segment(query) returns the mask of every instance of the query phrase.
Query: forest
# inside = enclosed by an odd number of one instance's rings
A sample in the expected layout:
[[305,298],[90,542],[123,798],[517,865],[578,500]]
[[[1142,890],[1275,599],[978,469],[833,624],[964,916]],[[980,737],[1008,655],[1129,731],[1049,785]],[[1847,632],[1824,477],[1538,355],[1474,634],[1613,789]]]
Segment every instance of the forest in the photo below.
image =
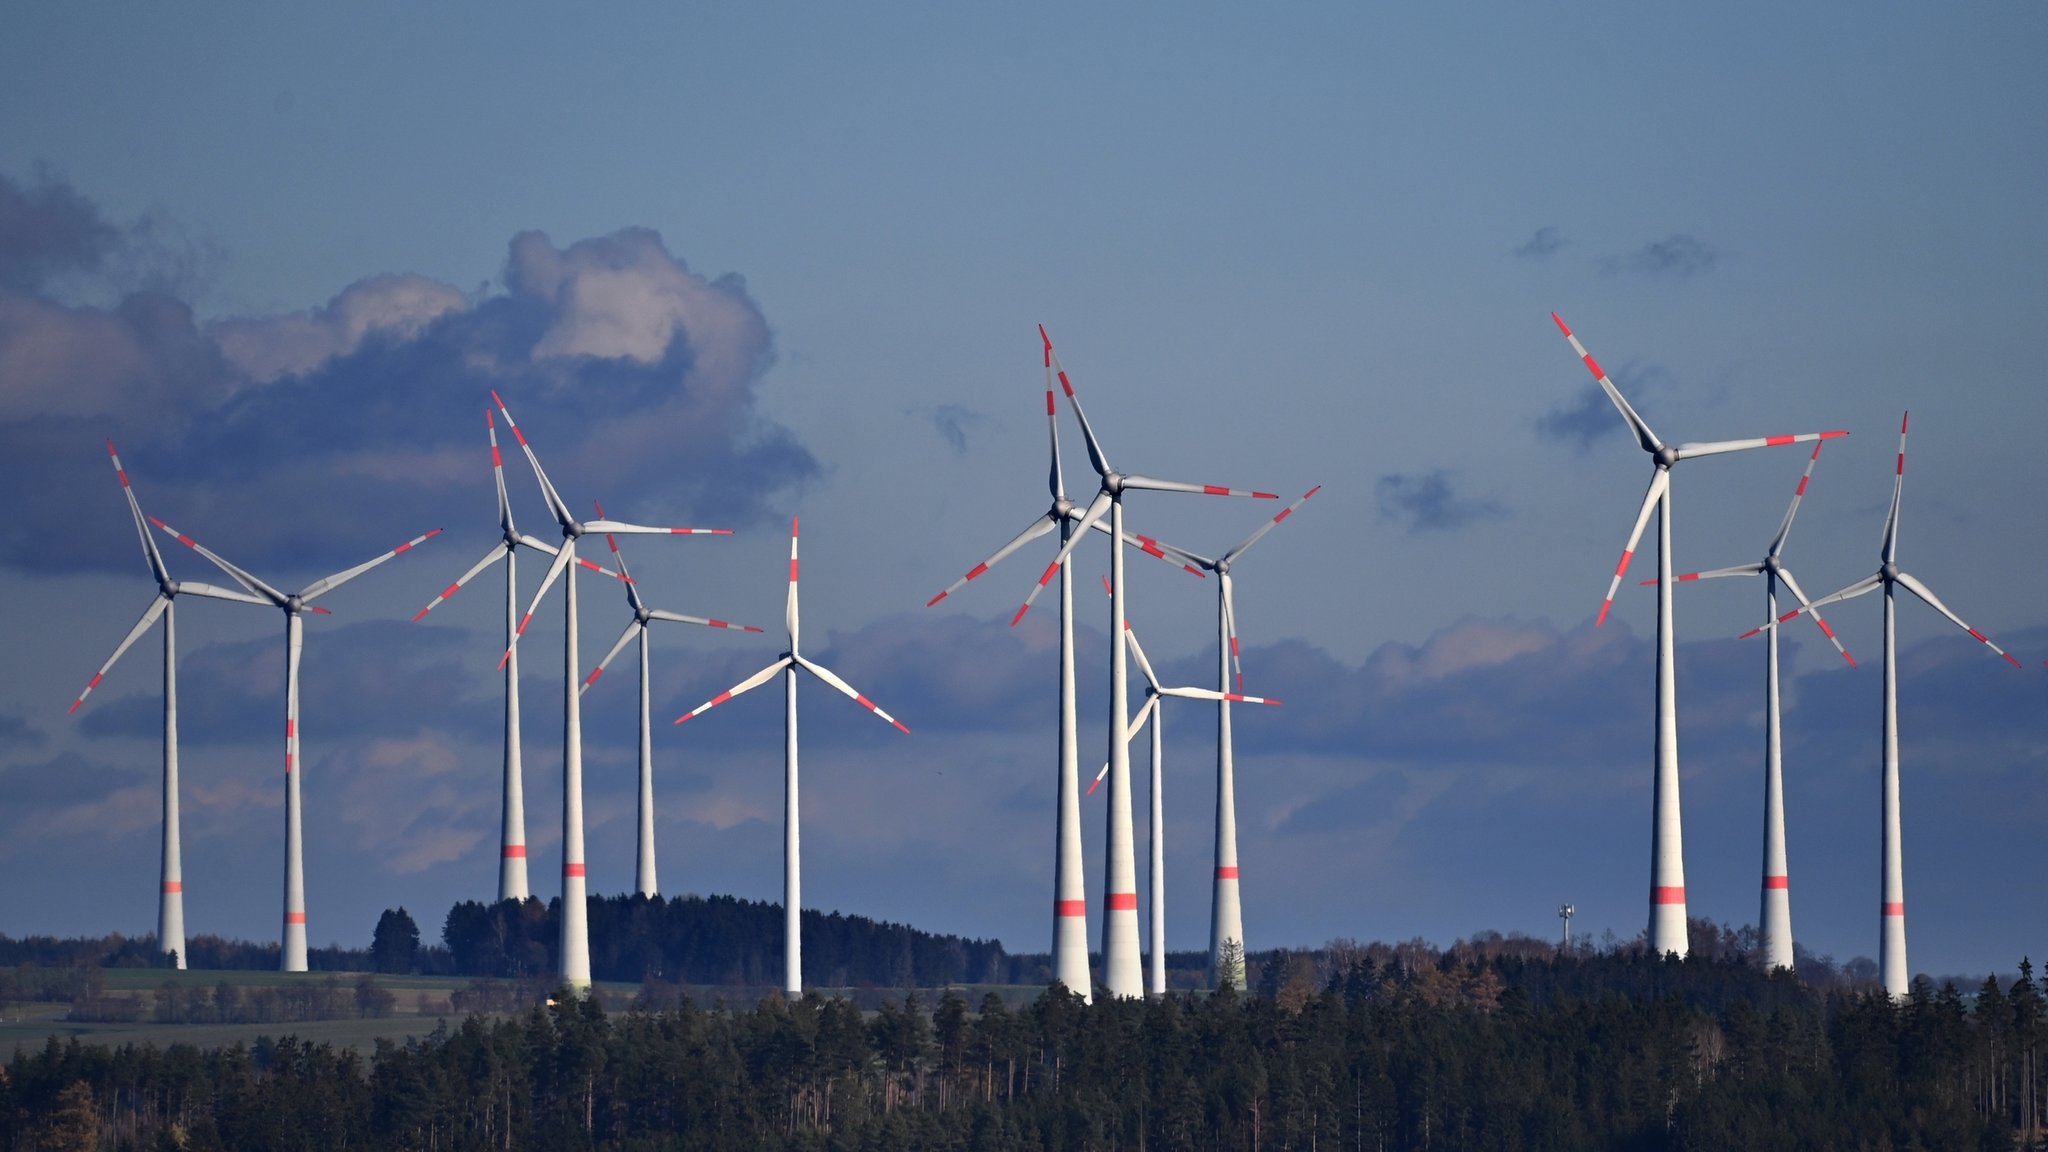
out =
[[1266,953],[1251,990],[1092,1003],[1055,987],[1018,1010],[984,989],[912,991],[867,1013],[841,997],[698,1002],[655,980],[623,1011],[563,993],[524,1009],[445,1022],[430,1035],[365,1055],[286,1037],[219,1049],[96,1046],[55,1040],[12,1056],[0,1077],[0,1149],[588,1148],[593,1149],[2002,1149],[2041,1146],[2043,993],[2024,961],[2017,977],[1964,990],[1920,979],[1903,1002],[1837,979],[1822,987],[1786,973],[1764,974],[1740,951],[1658,960],[1637,947],[1561,952],[1498,936],[1449,947],[1337,945],[1311,953]]

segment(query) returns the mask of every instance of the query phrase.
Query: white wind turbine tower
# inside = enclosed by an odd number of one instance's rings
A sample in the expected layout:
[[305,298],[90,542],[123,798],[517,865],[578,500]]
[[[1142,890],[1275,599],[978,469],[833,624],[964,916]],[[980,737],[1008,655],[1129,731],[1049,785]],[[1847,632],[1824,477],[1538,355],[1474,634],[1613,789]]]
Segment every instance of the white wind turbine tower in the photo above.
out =
[[[1766,769],[1765,826],[1760,918],[1761,950],[1766,969],[1793,969],[1795,962],[1789,898],[1789,877],[1783,806],[1779,650],[1778,634],[1773,628],[1768,639],[1766,661],[1765,764]],[[1803,606],[1808,599],[1780,557],[1823,445],[1816,443],[1780,526],[1761,562],[1675,576],[1676,583],[1715,578],[1764,575],[1768,620],[1776,620],[1780,579]],[[1855,662],[1818,612],[1812,614],[1818,627],[1853,668]]]
[[[1077,780],[1078,764],[1074,648],[1074,603],[1071,573],[1066,561],[1054,560],[1038,580],[1041,588],[1057,574],[1060,578],[1058,758],[1054,921],[1052,951],[1054,979],[1085,1000],[1092,1000],[1092,982],[1086,933],[1086,905]],[[1052,503],[1014,538],[926,603],[931,608],[1023,546],[1059,526],[1063,546],[1072,538],[1081,522],[1080,513],[1065,492],[1057,431],[1052,348],[1040,326],[1046,371],[1046,403],[1050,456],[1048,480]],[[1166,557],[1157,541],[1126,535],[1153,556]],[[1030,607],[1028,601],[1011,621],[1013,627]],[[1093,526],[1108,532],[1098,519]]]
[[121,656],[160,617],[164,620],[163,677],[164,706],[163,713],[162,836],[157,940],[160,952],[175,955],[178,969],[187,967],[184,931],[179,795],[176,672],[175,597],[184,594],[269,606],[267,601],[247,593],[171,578],[153,539],[111,439],[107,448],[140,538],[145,559],[158,586],[158,595],[67,710],[74,714]]
[[[1234,803],[1234,757],[1230,707],[1233,669],[1237,688],[1241,693],[1243,682],[1234,607],[1233,565],[1258,541],[1320,491],[1319,484],[1263,523],[1256,531],[1215,560],[1169,545],[1162,546],[1172,559],[1218,575],[1219,694],[1217,724],[1217,789],[1210,962],[1213,983],[1245,987],[1242,959],[1244,946]],[[1233,943],[1237,959],[1231,960]]]
[[[1169,696],[1201,700],[1279,705],[1279,700],[1193,687],[1169,687],[1162,685],[1127,619],[1123,624],[1130,651],[1147,683],[1146,702],[1134,717],[1126,734],[1127,744],[1149,720],[1150,745],[1149,863],[1148,876],[1149,904],[1149,948],[1148,993],[1156,998],[1166,992],[1165,960],[1164,824],[1163,815],[1163,698]],[[1087,791],[1092,794],[1110,769],[1106,762]],[[1105,590],[1115,595],[1105,578]]]
[[[1123,539],[1123,494],[1130,489],[1144,489],[1212,495],[1278,499],[1275,494],[1188,483],[1120,473],[1111,466],[1086,417],[1068,377],[1047,337],[1043,338],[1056,375],[1080,425],[1100,488],[1079,525],[1084,531],[1109,512],[1112,538],[1111,699],[1108,732],[1110,785],[1103,939],[1104,986],[1112,996],[1133,997],[1142,995],[1128,749],[1122,734],[1129,723],[1126,634],[1120,623],[1126,618]],[[1063,564],[1083,533],[1071,532],[1054,561]],[[1045,584],[1043,580],[1024,600],[1027,608]]]
[[1894,490],[1881,546],[1881,565],[1872,575],[1776,619],[1768,626],[1774,633],[1776,624],[1801,614],[1815,613],[1820,606],[1861,596],[1881,586],[1884,593],[1883,646],[1881,893],[1880,978],[1888,995],[1901,998],[1909,992],[1910,978],[1906,949],[1899,783],[1895,617],[1895,589],[1900,585],[2017,668],[2023,664],[1959,617],[1919,580],[1899,568],[1896,561],[1899,514],[1902,495],[1907,417],[1902,417]]
[[1847,436],[1846,432],[1834,431],[1668,446],[1654,434],[1560,317],[1554,312],[1551,317],[1615,406],[1653,462],[1653,476],[1595,624],[1603,623],[1653,510],[1659,514],[1655,759],[1649,942],[1656,955],[1688,953],[1676,720],[1671,551],[1671,471],[1682,460],[1756,448]]
[[[649,623],[658,620],[703,626],[717,629],[761,633],[762,629],[717,619],[691,616],[647,607],[629,573],[615,536],[607,533],[607,541],[619,571],[624,576],[628,604],[634,616],[613,646],[587,677],[578,691],[587,691],[599,678],[613,658],[633,639],[639,638],[639,767],[638,834],[636,856],[636,882],[638,894],[651,898],[659,895],[655,852],[649,672]],[[601,503],[596,507],[600,519],[604,515]]]
[[[502,455],[496,436],[494,416],[487,406],[486,417],[498,503],[501,538],[485,556],[412,617],[416,622],[457,592],[482,571],[501,560],[505,563],[505,638],[510,654],[503,665],[505,695],[501,819],[501,843],[498,900],[524,900],[530,895],[523,807],[523,771],[521,761],[521,726],[518,691],[519,661],[511,647],[517,635],[518,620],[516,551],[523,546],[554,557],[559,551],[554,545],[517,531],[505,485]],[[617,575],[587,561],[578,560],[581,565],[611,575]]]
[[307,971],[307,918],[304,885],[301,804],[301,779],[304,763],[301,749],[299,669],[303,640],[303,617],[305,613],[327,614],[329,610],[312,605],[312,601],[442,532],[438,527],[368,561],[316,581],[295,594],[283,593],[229,562],[153,516],[150,522],[214,563],[249,591],[283,612],[286,619],[286,849],[281,969],[290,973]]
[[801,943],[801,869],[797,694],[798,668],[806,670],[906,734],[908,727],[872,702],[829,669],[801,655],[798,583],[798,519],[793,517],[786,613],[789,647],[776,661],[673,721],[678,725],[769,681],[781,672],[785,680],[785,891],[785,991],[792,1000],[802,994]]
[[581,523],[572,516],[503,401],[493,389],[492,399],[506,419],[533,471],[544,498],[563,535],[563,541],[545,577],[515,628],[500,666],[510,663],[519,639],[548,590],[565,572],[564,691],[563,859],[561,889],[559,963],[562,982],[577,990],[587,989],[591,981],[587,920],[587,873],[584,846],[578,628],[577,568],[597,566],[576,556],[577,540],[590,532],[674,535],[731,535],[731,529],[649,527],[602,519]]

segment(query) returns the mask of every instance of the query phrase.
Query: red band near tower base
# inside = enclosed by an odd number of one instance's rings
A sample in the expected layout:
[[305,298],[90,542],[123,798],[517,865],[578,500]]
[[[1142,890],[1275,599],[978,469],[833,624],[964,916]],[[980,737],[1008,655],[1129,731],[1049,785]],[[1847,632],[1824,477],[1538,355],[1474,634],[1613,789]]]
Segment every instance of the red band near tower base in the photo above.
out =
[[1109,911],[1135,911],[1137,907],[1137,895],[1133,893],[1112,893],[1107,896],[1106,904]]
[[524,859],[527,854],[526,845],[505,845],[502,849],[502,857]]
[[586,877],[586,865],[582,863],[565,863],[563,867],[563,876],[568,877]]
[[1235,866],[1218,866],[1215,870],[1215,878],[1221,879],[1235,880],[1239,878],[1239,868]]
[[1789,890],[1789,876],[1765,876],[1764,881],[1764,888],[1774,890]]
[[1886,917],[1904,917],[1904,902],[1887,902],[1882,905],[1882,915]]
[[303,912],[288,912],[285,916],[286,923],[290,925],[305,925],[307,922],[307,915]]
[[164,881],[162,884],[162,892],[168,894],[182,893],[183,889],[183,885],[181,881]]
[[1061,917],[1084,917],[1086,913],[1086,905],[1084,900],[1061,900],[1055,902],[1056,916]]
[[1685,889],[1682,885],[1675,887],[1655,887],[1652,891],[1652,903],[1662,905],[1681,905],[1686,902]]

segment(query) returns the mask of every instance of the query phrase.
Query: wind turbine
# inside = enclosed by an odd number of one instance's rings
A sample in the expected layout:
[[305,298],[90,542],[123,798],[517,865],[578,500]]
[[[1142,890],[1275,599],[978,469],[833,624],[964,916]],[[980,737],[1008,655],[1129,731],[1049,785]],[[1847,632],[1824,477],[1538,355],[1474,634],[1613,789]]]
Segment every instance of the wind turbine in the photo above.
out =
[[1899,782],[1895,616],[1895,589],[1901,586],[2017,668],[2023,664],[1959,617],[1919,580],[1898,567],[1896,560],[1899,515],[1903,485],[1907,416],[1902,416],[1894,489],[1881,546],[1880,565],[1874,574],[1781,616],[1766,627],[1775,633],[1775,626],[1800,614],[1816,614],[1820,606],[1859,597],[1882,586],[1884,594],[1883,639],[1882,783],[1880,977],[1887,994],[1902,998],[1909,992],[1910,978],[1906,950]]
[[[1768,639],[1766,661],[1765,765],[1766,769],[1765,828],[1760,918],[1761,950],[1766,969],[1793,969],[1795,961],[1789,902],[1789,878],[1783,807],[1779,651],[1778,633],[1772,628]],[[1767,620],[1776,620],[1778,584],[1780,579],[1803,606],[1808,600],[1780,555],[1808,486],[1823,444],[1816,443],[1777,533],[1761,562],[1675,576],[1675,582],[1757,575],[1765,576]],[[1818,627],[1853,668],[1856,663],[1818,612],[1812,614]],[[1657,584],[1657,580],[1644,580],[1643,585]]]
[[[1086,932],[1086,906],[1077,781],[1078,764],[1074,644],[1074,603],[1071,574],[1065,560],[1054,560],[1039,579],[1040,588],[1060,575],[1058,770],[1056,808],[1056,866],[1052,955],[1054,979],[1086,1001],[1092,999],[1092,981]],[[1058,527],[1064,546],[1081,526],[1082,516],[1065,491],[1057,431],[1053,357],[1049,340],[1044,341],[1050,464],[1048,476],[1051,505],[1015,537],[927,602],[929,609],[1019,549]],[[1125,535],[1149,554],[1165,559],[1165,553],[1155,540]],[[1011,621],[1013,627],[1030,607],[1028,601]],[[1093,526],[1106,533],[1110,530],[1097,519]]]
[[1678,461],[1763,447],[1828,439],[1848,435],[1844,430],[1670,446],[1661,441],[1623,397],[1608,376],[1556,312],[1551,317],[1622,416],[1653,463],[1652,478],[1595,624],[1603,623],[1653,510],[1659,518],[1655,758],[1649,934],[1650,947],[1658,955],[1688,953],[1675,703],[1675,673],[1671,557],[1671,472]]
[[[1046,354],[1081,427],[1091,464],[1101,484],[1079,526],[1083,531],[1108,513],[1111,521],[1112,550],[1111,691],[1109,731],[1110,786],[1103,940],[1104,984],[1110,995],[1129,998],[1142,995],[1128,749],[1122,734],[1129,722],[1126,632],[1120,625],[1126,617],[1123,539],[1123,495],[1130,488],[1212,495],[1278,499],[1275,494],[1180,482],[1118,472],[1110,464],[1085,415],[1069,379],[1041,325],[1040,330]],[[1079,541],[1082,532],[1072,532],[1053,562],[1063,563]],[[1043,579],[1024,600],[1025,609],[1045,586]]]
[[793,517],[786,613],[789,647],[776,661],[673,721],[678,725],[761,685],[781,673],[785,684],[785,894],[785,991],[792,1000],[802,994],[800,818],[797,703],[797,670],[801,667],[907,735],[908,727],[872,702],[829,669],[801,655],[798,583],[798,519]]
[[559,953],[560,975],[565,984],[581,991],[591,983],[587,920],[587,874],[584,847],[578,629],[577,569],[588,564],[575,555],[579,538],[591,532],[674,535],[731,535],[732,529],[650,527],[602,519],[582,523],[576,520],[540,465],[534,452],[496,391],[491,394],[531,466],[543,496],[564,538],[544,579],[515,628],[500,666],[507,664],[541,600],[565,570],[564,685],[563,864],[561,890]]
[[157,941],[160,952],[175,955],[177,968],[184,969],[187,964],[183,917],[177,730],[175,598],[182,594],[265,605],[269,602],[243,592],[172,578],[155,544],[111,438],[106,445],[142,545],[144,556],[159,591],[139,620],[72,703],[68,711],[74,715],[110,669],[159,616],[163,619],[163,716],[162,837]]
[[283,612],[286,620],[286,849],[281,969],[290,973],[307,971],[307,918],[304,886],[300,779],[303,767],[299,718],[299,667],[303,642],[303,615],[309,613],[327,614],[329,610],[312,605],[312,601],[442,532],[439,527],[410,540],[370,560],[318,580],[293,595],[284,593],[227,561],[156,517],[149,518],[157,527],[214,563],[249,591]]
[[1235,618],[1232,567],[1250,548],[1320,491],[1319,484],[1260,525],[1252,534],[1215,560],[1169,545],[1162,546],[1172,559],[1218,575],[1219,693],[1217,724],[1217,791],[1210,961],[1213,983],[1245,986],[1242,968],[1243,934],[1235,821],[1233,742],[1230,705],[1233,669],[1238,691],[1242,691],[1243,679]]
[[[1149,927],[1150,963],[1148,974],[1148,993],[1155,997],[1165,994],[1165,919],[1163,788],[1163,716],[1162,699],[1168,696],[1230,703],[1235,702],[1280,705],[1279,700],[1193,687],[1166,687],[1160,682],[1127,619],[1123,623],[1129,649],[1147,683],[1145,703],[1132,720],[1125,737],[1127,744],[1149,720],[1150,741],[1149,872],[1148,877],[1150,922]],[[1110,769],[1106,762],[1087,791],[1091,796]],[[1104,579],[1105,590],[1114,595],[1108,580]]]
[[[710,618],[695,617],[647,607],[629,573],[615,536],[607,533],[607,540],[619,572],[625,575],[627,600],[634,617],[608,652],[586,678],[578,692],[585,692],[595,683],[615,656],[637,636],[639,645],[639,795],[636,870],[637,892],[649,898],[658,896],[654,833],[653,786],[649,684],[649,624],[656,620],[757,633],[763,629]],[[596,506],[600,519],[604,516],[601,504]]]
[[[498,900],[525,900],[530,894],[527,870],[527,849],[523,810],[523,771],[521,761],[521,726],[518,691],[519,663],[512,646],[517,634],[518,619],[516,551],[523,546],[554,557],[559,550],[553,545],[516,529],[505,485],[502,455],[496,436],[494,416],[488,406],[485,410],[498,503],[501,539],[472,567],[412,617],[417,622],[458,591],[489,566],[503,559],[505,566],[505,632],[508,656],[503,665],[505,696],[501,822],[501,845]],[[578,564],[614,577],[619,575],[579,557]]]

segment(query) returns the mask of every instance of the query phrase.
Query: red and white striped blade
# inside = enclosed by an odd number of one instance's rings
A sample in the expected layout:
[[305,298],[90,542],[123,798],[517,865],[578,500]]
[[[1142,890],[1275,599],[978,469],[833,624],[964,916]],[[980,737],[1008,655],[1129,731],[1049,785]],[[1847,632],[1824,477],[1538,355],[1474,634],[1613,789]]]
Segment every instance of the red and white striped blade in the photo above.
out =
[[315,582],[300,593],[302,603],[309,602],[316,597],[337,588],[397,556],[440,534],[444,529],[436,528],[409,540],[370,560]]
[[272,603],[263,597],[235,589],[230,589],[195,581],[178,581],[178,594],[252,604],[267,607],[275,607]]
[[229,575],[248,592],[262,595],[274,605],[281,606],[288,600],[286,596],[250,574],[225,560],[191,538],[160,519],[152,516],[149,521],[184,545],[205,557]]
[[514,521],[505,480],[501,448],[497,439],[494,414],[488,405],[485,410],[493,474],[499,510],[501,529],[507,533],[516,533]]
[[[1832,628],[1824,619],[1818,611],[1814,610],[1809,613],[1822,633],[1833,645],[1851,667],[1855,667],[1856,663]],[[1781,567],[1778,573],[1788,588],[1804,607],[1810,607],[1806,596],[1789,569]]]
[[1241,556],[1269,532],[1291,516],[1299,508],[1318,493],[1322,486],[1317,485],[1263,523],[1249,536],[1224,554],[1223,560],[1231,561]]
[[413,621],[417,622],[442,603],[455,594],[472,579],[489,567],[505,558],[509,553],[503,543],[493,545],[489,552],[459,578],[435,597],[413,617]]
[[1126,489],[1133,488],[1210,495],[1262,499],[1279,499],[1276,493],[1232,488],[1216,485],[1181,482],[1140,475],[1130,475],[1123,478],[1123,485]]
[[1808,601],[1799,608],[1783,613],[1776,619],[1742,634],[1738,639],[1745,639],[1804,614],[1816,614],[1818,609],[1823,606],[1852,599],[1869,593],[1882,585],[1883,577],[1878,573],[1863,578],[1842,589],[1816,600]]
[[984,574],[996,564],[1027,543],[1040,537],[1053,530],[1055,519],[1048,513],[1036,517],[1031,524],[986,559],[967,571],[964,575],[926,602],[926,607],[930,607],[951,595],[955,591]]
[[[1674,583],[1679,583],[1728,577],[1761,575],[1764,571],[1764,566],[1760,561],[1748,564],[1713,570],[1680,574],[1673,577]],[[1655,577],[1639,581],[1639,586],[1654,586],[1659,582]]]
[[1084,436],[1084,441],[1092,467],[1099,477],[1107,477],[1112,469],[1080,402],[1070,379],[1053,348],[1044,327],[1039,325],[1040,332],[1047,360],[1065,396],[1075,413]]
[[792,525],[789,570],[789,582],[787,594],[785,618],[792,654],[797,651],[800,626],[799,585],[799,517],[792,516]]
[[[636,614],[644,609],[645,605],[633,580],[614,533],[606,532],[605,537],[608,547],[617,566],[617,575],[625,583],[629,604]],[[605,516],[601,501],[594,500],[593,505],[601,522]],[[597,568],[598,566],[579,560],[588,567]]]
[[[1180,568],[1198,578],[1206,578],[1205,567],[1213,567],[1215,562],[1190,551],[1141,533],[1136,533],[1127,529],[1123,535],[1124,542],[1148,555]],[[1092,530],[1106,536],[1112,534],[1108,522],[1099,519],[1091,525]],[[1071,509],[1067,516],[1078,523],[1083,514],[1081,509]]]
[[1816,464],[1825,442],[1817,441],[1802,474],[1781,525],[1766,555],[1775,556],[1779,555],[1788,536],[1810,482]]
[[1057,427],[1053,358],[1049,339],[1040,325],[1041,338],[1044,345],[1044,363],[1046,371],[1045,407],[1049,434],[1049,450],[1050,462],[1048,480],[1051,497],[1055,504],[1066,499]]
[[676,613],[659,609],[650,609],[649,614],[650,618],[679,623],[703,626],[724,630],[736,630],[751,633],[764,633],[762,628],[739,624],[715,618],[706,618]]
[[637,618],[630,622],[614,644],[586,677],[579,689],[579,694],[585,692],[599,679],[610,663],[633,639],[644,631],[644,626]]
[[907,726],[882,709],[830,670],[800,655],[794,655],[794,659],[804,668],[854,701],[906,734],[911,731]]
[[1995,643],[1975,628],[1966,623],[1935,596],[1933,592],[1910,574],[1901,571],[1896,578],[1898,582],[1965,632],[1998,654],[2015,667],[2023,667],[2022,662]]
[[726,528],[668,527],[631,524],[608,519],[600,519],[584,523],[585,532],[596,532],[628,534],[709,535],[733,535],[735,530]]
[[109,438],[107,442],[107,450],[132,516],[147,563],[153,576],[161,586],[167,585],[171,579],[163,559],[148,530],[148,525],[140,507],[113,441]]
[[500,412],[505,416],[508,425],[534,473],[550,512],[565,530],[574,520],[566,503],[560,496],[543,469],[530,445],[500,396],[492,388],[491,395]]
[[1194,699],[1279,706],[1282,702],[1277,699],[1254,696],[1232,692],[1220,692],[1210,689],[1195,687],[1160,688],[1160,695]]
[[1028,611],[1037,597],[1050,582],[1078,544],[1087,534],[1088,530],[1110,507],[1113,498],[1106,492],[1100,492],[1090,504],[1077,529],[1073,532],[1031,590],[1010,623],[1012,627],[1016,626]]
[[1669,485],[1669,471],[1659,466],[1655,472],[1623,552],[1596,620],[1596,627],[1602,625],[1612,605],[1614,598],[1637,549],[1638,544],[1652,513]]
[[1557,313],[1553,312],[1551,318],[1637,437],[1640,445],[1645,451],[1656,452],[1663,445],[1646,423],[1622,395],[1609,377]]
[[152,602],[114,651],[98,669],[69,707],[68,712],[75,713],[89,695],[101,682],[104,676],[136,640],[162,615],[172,602],[170,597],[160,593]]
[[1907,431],[1910,413],[1903,413],[1896,466],[1894,491],[1887,517],[1880,554],[1887,563],[1896,563],[1898,526],[1902,496]]
[[1240,653],[1239,635],[1234,612],[1234,585],[1228,572],[1220,576],[1222,586],[1221,595],[1224,615],[1225,641],[1228,647],[1231,664],[1239,691],[1243,686],[1243,675]]
[[574,540],[568,540],[560,549],[517,624],[511,644],[507,648],[498,663],[498,669],[503,669],[545,595],[560,577],[570,562],[576,560]]
[[793,657],[786,655],[756,673],[676,719],[673,723],[679,725],[707,711],[765,683],[792,665]]
[[1680,444],[1675,450],[1678,459],[1689,459],[1760,448],[1819,441],[1848,436],[1847,430],[1826,431],[1724,441]]

